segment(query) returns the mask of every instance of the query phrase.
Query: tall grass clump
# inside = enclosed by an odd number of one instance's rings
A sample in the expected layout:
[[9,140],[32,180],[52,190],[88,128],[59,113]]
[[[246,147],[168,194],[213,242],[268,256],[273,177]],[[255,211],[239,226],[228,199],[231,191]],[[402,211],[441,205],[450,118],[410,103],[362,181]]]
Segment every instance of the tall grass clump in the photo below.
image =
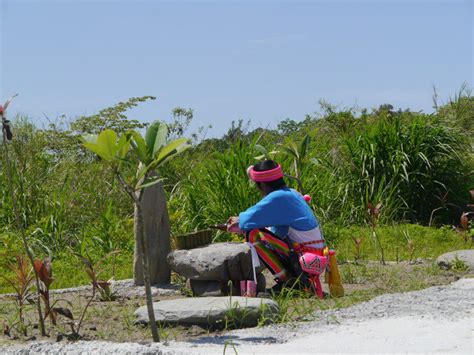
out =
[[246,174],[248,166],[254,163],[254,156],[251,142],[238,141],[223,152],[216,152],[205,161],[194,167],[184,181],[180,184],[171,204],[175,209],[173,216],[178,233],[202,228],[208,225],[226,221],[231,215],[236,215],[258,201],[258,190],[253,187]]
[[[440,123],[436,116],[406,111],[393,111],[388,104],[370,113],[364,112],[358,117],[353,110],[336,111],[332,109],[316,119],[306,119],[301,127],[308,135],[302,135],[297,122],[292,124],[290,136],[286,137],[277,131],[266,131],[263,136],[252,132],[229,144],[227,149],[205,155],[192,153],[195,161],[184,179],[175,187],[171,205],[176,227],[182,232],[205,227],[209,224],[219,222],[246,209],[261,197],[246,176],[246,168],[255,162],[263,150],[255,145],[265,145],[265,151],[272,152],[272,157],[282,164],[285,172],[300,176],[305,191],[313,196],[312,205],[318,217],[327,223],[347,226],[353,224],[363,225],[367,223],[367,210],[370,203],[383,203],[384,209],[379,219],[381,224],[393,221],[407,221],[428,224],[433,210],[437,209],[436,220],[440,223],[452,223],[458,219],[460,207],[467,203],[469,187],[474,184],[472,172],[472,161],[466,158],[467,139],[457,131]],[[297,158],[287,152],[292,148],[305,146],[305,154]],[[290,187],[299,188],[293,181],[288,180]],[[295,158],[299,162],[296,171]]]
[[401,114],[394,117],[379,117],[378,121],[360,130],[345,140],[349,165],[348,170],[351,187],[354,192],[354,201],[362,206],[371,201],[383,201],[385,208],[389,213],[389,220],[407,218],[413,221],[428,221],[431,211],[439,205],[438,197],[447,192],[455,201],[467,190],[466,181],[462,181],[466,176],[462,158],[462,142],[458,135],[446,128],[431,122],[428,117],[408,114]]
[[350,112],[329,112],[312,124],[318,129],[308,150],[312,163],[307,165],[302,173],[302,179],[306,189],[313,197],[315,209],[320,217],[327,222],[343,225],[362,224],[366,221],[366,213],[369,202],[383,202],[385,212],[380,216],[382,224],[395,219],[428,224],[433,210],[442,207],[436,214],[439,223],[452,223],[457,220],[461,207],[467,203],[469,187],[474,185],[473,162],[469,156],[470,146],[466,136],[456,130],[441,123],[436,115],[429,115],[407,111],[392,111],[390,105],[385,105],[370,114],[364,111],[358,118]]

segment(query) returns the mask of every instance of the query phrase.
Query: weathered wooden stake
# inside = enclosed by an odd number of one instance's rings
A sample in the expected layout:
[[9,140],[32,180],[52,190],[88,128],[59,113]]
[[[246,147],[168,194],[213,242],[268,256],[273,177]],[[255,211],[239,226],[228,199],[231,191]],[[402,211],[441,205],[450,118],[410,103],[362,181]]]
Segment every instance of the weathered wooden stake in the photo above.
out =
[[[140,197],[143,216],[145,235],[150,271],[150,280],[151,284],[166,284],[170,282],[171,270],[167,262],[167,256],[171,250],[170,239],[170,226],[166,198],[162,182],[160,182],[142,190]],[[135,208],[135,241],[134,264],[134,281],[135,285],[144,285],[141,255],[141,244],[138,235],[137,211]]]

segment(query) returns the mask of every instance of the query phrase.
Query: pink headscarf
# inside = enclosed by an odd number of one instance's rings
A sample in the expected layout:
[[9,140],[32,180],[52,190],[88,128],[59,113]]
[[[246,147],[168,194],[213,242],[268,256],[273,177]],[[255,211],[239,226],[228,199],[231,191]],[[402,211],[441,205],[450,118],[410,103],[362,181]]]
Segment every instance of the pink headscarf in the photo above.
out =
[[279,165],[275,168],[270,170],[264,171],[255,171],[253,165],[248,168],[247,171],[249,178],[255,182],[269,182],[274,181],[284,176],[283,173],[281,166],[278,164]]

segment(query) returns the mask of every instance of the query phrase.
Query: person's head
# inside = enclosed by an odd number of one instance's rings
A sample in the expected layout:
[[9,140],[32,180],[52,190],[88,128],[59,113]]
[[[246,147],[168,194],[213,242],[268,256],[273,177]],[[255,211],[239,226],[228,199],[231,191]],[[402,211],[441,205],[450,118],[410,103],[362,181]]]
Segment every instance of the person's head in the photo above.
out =
[[266,160],[249,167],[248,172],[250,179],[254,181],[261,193],[265,196],[274,191],[282,188],[286,186],[285,182],[283,178],[283,173],[279,164],[272,160]]

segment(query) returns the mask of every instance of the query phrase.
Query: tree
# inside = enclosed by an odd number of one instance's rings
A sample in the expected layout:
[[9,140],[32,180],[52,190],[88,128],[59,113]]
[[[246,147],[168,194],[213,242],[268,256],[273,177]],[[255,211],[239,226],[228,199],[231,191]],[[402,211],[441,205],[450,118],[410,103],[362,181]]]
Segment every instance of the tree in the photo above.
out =
[[[144,138],[137,132],[132,130],[126,131],[119,137],[115,131],[107,129],[98,134],[89,134],[82,137],[84,146],[104,160],[111,168],[116,178],[133,202],[136,212],[135,227],[137,251],[140,255],[142,266],[143,281],[145,286],[146,301],[153,339],[155,341],[159,341],[158,331],[154,315],[151,288],[147,238],[145,238],[145,230],[142,195],[143,190],[160,182],[156,172],[157,168],[172,157],[184,151],[190,146],[187,138],[179,138],[167,143],[168,128],[164,123],[157,121],[150,125]],[[136,174],[127,177],[125,166],[138,163]]]
[[110,129],[118,133],[123,133],[132,130],[144,128],[146,124],[141,123],[137,120],[129,119],[125,113],[128,110],[135,107],[140,103],[150,100],[155,100],[156,98],[152,96],[144,96],[142,97],[133,97],[124,102],[120,102],[112,107],[105,108],[95,115],[89,116],[82,116],[73,122],[71,124],[71,130],[77,133],[81,134],[85,133],[90,134],[97,134],[107,129]]

